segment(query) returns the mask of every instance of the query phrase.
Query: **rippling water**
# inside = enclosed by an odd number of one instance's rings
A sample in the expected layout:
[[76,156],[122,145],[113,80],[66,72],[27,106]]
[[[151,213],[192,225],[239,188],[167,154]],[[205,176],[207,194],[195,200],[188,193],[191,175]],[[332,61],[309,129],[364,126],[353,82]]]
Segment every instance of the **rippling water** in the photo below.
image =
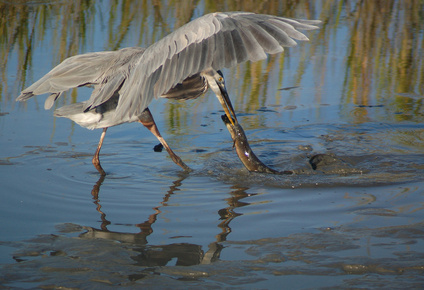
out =
[[[258,7],[257,3],[218,1],[216,7],[206,1],[190,6],[165,1],[155,6],[143,1],[80,1],[64,2],[34,1],[2,5],[1,25],[8,28],[0,36],[3,45],[1,50],[0,165],[1,186],[0,221],[0,286],[21,288],[50,287],[103,288],[107,287],[194,288],[230,287],[249,288],[274,288],[282,283],[289,288],[383,288],[421,288],[424,282],[424,250],[423,198],[424,188],[423,65],[422,61],[423,25],[418,15],[407,11],[424,11],[420,1],[352,1],[340,2],[300,1],[291,5],[269,0]],[[311,40],[263,62],[245,64],[224,72],[231,99],[254,152],[269,166],[278,170],[294,170],[297,174],[289,176],[249,173],[237,158],[230,136],[220,118],[223,113],[212,93],[190,102],[155,101],[150,108],[167,142],[194,171],[188,174],[181,171],[164,152],[154,152],[153,148],[158,142],[143,126],[128,124],[109,129],[101,155],[102,164],[108,175],[101,179],[90,162],[101,133],[84,129],[43,109],[43,95],[20,105],[13,101],[21,90],[39,78],[68,55],[137,45],[146,46],[191,19],[215,10],[244,10],[302,18],[323,19],[322,29],[306,33]],[[316,154],[326,154],[338,161],[314,170],[308,160]],[[90,90],[77,90],[64,96],[61,105],[86,99]]]

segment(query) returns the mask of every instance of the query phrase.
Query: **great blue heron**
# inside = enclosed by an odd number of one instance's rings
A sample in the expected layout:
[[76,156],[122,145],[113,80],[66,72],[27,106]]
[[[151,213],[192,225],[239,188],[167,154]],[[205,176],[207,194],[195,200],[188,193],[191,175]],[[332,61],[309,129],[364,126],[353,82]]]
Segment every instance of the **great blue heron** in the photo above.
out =
[[107,128],[127,122],[140,122],[154,134],[165,148],[174,162],[185,170],[191,169],[174,153],[160,134],[148,107],[153,98],[192,99],[199,97],[210,87],[216,95],[231,122],[238,122],[227,92],[223,76],[219,69],[231,67],[248,60],[255,61],[265,59],[268,55],[282,52],[284,47],[296,46],[294,39],[307,41],[307,37],[296,29],[311,30],[317,28],[318,20],[294,20],[281,17],[243,12],[228,12],[207,14],[184,25],[146,49],[135,47],[112,51],[88,53],[67,58],[39,80],[21,92],[18,101],[25,101],[35,95],[50,93],[45,103],[45,109],[50,109],[57,98],[67,89],[84,86],[93,86],[94,89],[89,100],[64,106],[55,110],[54,115],[68,118],[89,129],[104,128],[92,162],[101,175],[106,175],[100,164],[99,155]]

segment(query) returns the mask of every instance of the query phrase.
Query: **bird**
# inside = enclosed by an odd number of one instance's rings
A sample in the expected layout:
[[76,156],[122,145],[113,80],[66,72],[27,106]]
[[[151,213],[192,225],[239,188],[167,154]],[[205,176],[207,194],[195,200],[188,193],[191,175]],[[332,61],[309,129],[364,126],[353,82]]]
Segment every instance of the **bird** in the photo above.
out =
[[248,12],[213,12],[192,20],[146,48],[136,47],[128,47],[113,51],[90,52],[69,57],[55,67],[40,79],[22,91],[16,101],[26,101],[35,95],[50,94],[44,103],[45,110],[50,109],[63,92],[73,88],[86,86],[94,88],[88,100],[63,106],[54,111],[54,116],[67,118],[88,129],[103,129],[96,151],[92,159],[93,165],[102,176],[106,175],[99,158],[106,132],[109,127],[131,122],[139,122],[155,135],[166,150],[173,161],[185,171],[192,171],[172,150],[160,133],[148,106],[155,99],[162,98],[186,100],[200,97],[210,88],[215,94],[232,124],[238,121],[227,91],[222,70],[247,61],[253,62],[266,59],[268,54],[275,54],[283,52],[284,48],[298,45],[295,40],[304,41],[310,40],[298,30],[312,30],[318,28],[319,20],[294,19],[271,15]]

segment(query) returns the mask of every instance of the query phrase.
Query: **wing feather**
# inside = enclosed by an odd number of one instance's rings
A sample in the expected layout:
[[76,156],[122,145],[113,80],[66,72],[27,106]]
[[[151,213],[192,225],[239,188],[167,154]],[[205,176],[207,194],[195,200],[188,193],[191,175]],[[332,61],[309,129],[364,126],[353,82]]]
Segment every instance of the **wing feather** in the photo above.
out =
[[249,27],[252,34],[258,42],[263,48],[266,53],[270,54],[274,54],[279,53],[283,51],[283,49],[275,38],[273,37],[264,29],[258,24],[254,23],[256,24],[253,24]]
[[105,63],[103,59],[109,57],[109,52],[98,52],[94,53],[90,53],[74,56],[66,59],[39,80],[21,92],[21,95],[16,99],[19,101],[24,101],[35,95],[46,94],[44,93],[58,94],[60,95],[63,91],[89,83],[95,82],[101,76],[103,67]]
[[285,31],[280,29],[272,24],[271,24],[267,22],[263,22],[259,24],[261,28],[265,30],[269,35],[277,41],[281,47],[290,47],[295,46],[297,45],[296,41],[295,41],[290,37],[288,35]]
[[215,57],[213,58],[212,67],[217,67],[221,68],[225,67],[225,38],[224,33],[218,33],[214,35],[215,45],[214,55]]
[[248,59],[252,61],[257,61],[266,58],[266,54],[263,48],[253,36],[249,29],[244,28],[240,30],[240,35],[242,39],[244,46],[245,47],[248,54]]
[[232,67],[236,65],[237,63],[237,59],[235,50],[234,45],[234,41],[231,34],[231,30],[228,31],[225,31],[223,36],[224,42],[224,49],[225,50],[220,53],[224,53],[225,58],[224,59],[224,67]]
[[102,104],[111,98],[114,94],[122,85],[125,80],[125,74],[115,74],[112,78],[105,80],[102,84],[96,85],[94,90],[90,98],[86,103],[84,107],[84,111],[86,111],[96,107]]
[[242,38],[240,34],[240,30],[234,30],[232,31],[231,32],[231,36],[233,40],[234,52],[235,50],[236,56],[236,63],[241,63],[247,60],[248,60],[248,55],[247,50],[245,46]]

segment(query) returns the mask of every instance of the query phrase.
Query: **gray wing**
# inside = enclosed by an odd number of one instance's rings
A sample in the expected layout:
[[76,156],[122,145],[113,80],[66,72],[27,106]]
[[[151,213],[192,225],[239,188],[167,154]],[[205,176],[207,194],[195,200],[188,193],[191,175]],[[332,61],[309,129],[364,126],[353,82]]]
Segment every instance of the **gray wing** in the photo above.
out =
[[89,85],[93,85],[94,89],[90,98],[86,103],[84,110],[97,106],[107,101],[121,86],[130,73],[131,65],[135,63],[144,51],[142,48],[127,48],[116,51],[109,51],[89,53],[70,57],[66,59],[54,68],[39,80],[21,92],[16,101],[25,101],[35,95],[50,93],[45,103],[45,108],[50,109],[57,98],[65,91],[72,88]]
[[267,54],[273,54],[282,52],[284,47],[296,46],[294,39],[301,40],[309,40],[306,36],[296,29],[307,30],[317,29],[318,20],[294,20],[275,16],[241,12],[234,12],[230,13],[212,13],[199,18],[188,23],[146,49],[145,53],[139,58],[129,78],[123,85],[120,92],[120,96],[115,118],[120,119],[139,115],[147,107],[154,97],[158,98],[187,78],[208,68],[218,69],[227,68],[248,60],[255,61],[267,58]]

